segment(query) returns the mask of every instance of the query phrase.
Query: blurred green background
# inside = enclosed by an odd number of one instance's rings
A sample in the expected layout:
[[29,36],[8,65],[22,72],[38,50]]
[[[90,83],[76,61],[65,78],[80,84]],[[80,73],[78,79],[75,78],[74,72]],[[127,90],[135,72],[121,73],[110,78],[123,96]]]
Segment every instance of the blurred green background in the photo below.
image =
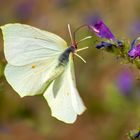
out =
[[[95,48],[97,44],[94,40],[81,43],[79,47],[89,46],[89,49],[80,53],[87,61],[86,65],[79,59],[75,58],[75,68],[78,90],[84,101],[87,108],[85,113],[78,117],[77,121],[71,125],[65,124],[51,117],[50,110],[45,100],[42,96],[38,96],[21,98],[12,89],[5,79],[3,72],[6,62],[3,52],[3,46],[2,35],[0,35],[0,140],[72,140],[127,140],[127,133],[132,129],[138,128],[140,125],[140,75],[138,70],[130,64],[120,64],[122,60],[111,54]],[[73,31],[79,26],[87,22],[95,16],[100,16],[105,22],[118,39],[128,39],[128,41],[132,41],[135,37],[140,36],[140,0],[131,1],[133,0],[62,0],[0,0],[0,25],[17,22],[31,25],[57,34],[66,40],[70,45],[70,39],[68,34],[67,25],[70,22]],[[77,33],[77,40],[89,34],[86,30],[83,29]]]

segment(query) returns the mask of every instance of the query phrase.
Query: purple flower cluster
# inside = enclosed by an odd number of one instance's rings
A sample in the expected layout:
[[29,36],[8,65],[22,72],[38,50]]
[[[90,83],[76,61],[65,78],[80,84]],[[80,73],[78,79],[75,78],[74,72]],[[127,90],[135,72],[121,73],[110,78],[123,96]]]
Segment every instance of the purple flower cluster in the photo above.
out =
[[[97,20],[90,24],[89,27],[91,30],[91,31],[95,33],[98,37],[107,39],[107,41],[101,41],[100,44],[99,44],[95,47],[98,49],[109,47],[113,47],[111,46],[118,47],[123,47],[123,42],[118,40],[119,39],[116,39],[112,32],[110,30],[107,26],[101,19],[97,19]],[[135,58],[140,57],[140,42],[138,45],[137,43],[139,39],[140,41],[140,37],[136,38],[131,44],[131,47],[129,51],[128,50],[128,55],[130,58],[135,59]]]

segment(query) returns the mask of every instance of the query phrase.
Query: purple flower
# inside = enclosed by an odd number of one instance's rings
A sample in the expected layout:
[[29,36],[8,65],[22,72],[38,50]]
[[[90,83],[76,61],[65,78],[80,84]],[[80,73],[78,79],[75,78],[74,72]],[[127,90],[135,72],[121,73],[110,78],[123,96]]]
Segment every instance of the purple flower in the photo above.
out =
[[33,10],[35,4],[35,0],[29,0],[31,1],[26,0],[22,2],[17,5],[15,9],[15,14],[16,18],[20,20],[20,21],[24,21],[23,22],[27,20],[32,16]]
[[115,40],[115,37],[106,25],[101,19],[97,19],[97,20],[90,24],[89,26],[92,31],[96,33],[96,35],[102,38],[105,38],[111,40]]
[[122,42],[115,38],[115,37],[110,30],[102,20],[97,16],[97,17],[92,18],[92,20],[90,20],[90,24],[88,25],[91,31],[95,33],[98,37],[103,38],[105,38],[109,41],[107,42],[103,41],[95,47],[98,49],[104,48],[108,47],[111,48],[112,46],[117,47],[121,47],[123,46],[123,42]]
[[115,42],[114,44],[109,42],[105,42],[103,41],[95,47],[97,48],[98,49],[109,47],[115,46],[116,48],[117,46],[122,47],[123,45],[123,43],[121,41],[117,40],[115,45]]
[[128,56],[134,59],[137,57],[140,57],[140,44],[136,45],[136,43],[140,38],[140,37],[136,38],[131,44],[131,48],[128,53]]
[[117,85],[121,92],[125,94],[125,95],[129,95],[131,93],[133,86],[134,78],[133,80],[133,75],[130,71],[124,70],[118,75],[117,81]]

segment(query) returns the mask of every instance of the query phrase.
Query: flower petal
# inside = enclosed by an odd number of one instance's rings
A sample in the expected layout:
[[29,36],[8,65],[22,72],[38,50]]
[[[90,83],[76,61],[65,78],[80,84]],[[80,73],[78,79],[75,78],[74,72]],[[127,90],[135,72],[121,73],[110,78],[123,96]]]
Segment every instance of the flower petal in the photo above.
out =
[[109,47],[113,46],[113,44],[106,42],[103,41],[95,47],[98,49],[105,48],[105,47]]
[[134,59],[137,57],[137,50],[135,48],[131,49],[128,53],[128,56]]
[[136,39],[132,41],[131,46],[131,48],[128,52],[128,56],[134,59],[137,57],[140,57],[140,44],[136,45],[136,43],[139,39],[140,41],[140,37],[136,38]]
[[94,23],[93,23],[90,25],[89,26],[93,32],[94,31],[96,34],[96,35],[102,38],[106,38],[111,40],[115,40],[115,37],[109,29],[101,19],[99,19]]

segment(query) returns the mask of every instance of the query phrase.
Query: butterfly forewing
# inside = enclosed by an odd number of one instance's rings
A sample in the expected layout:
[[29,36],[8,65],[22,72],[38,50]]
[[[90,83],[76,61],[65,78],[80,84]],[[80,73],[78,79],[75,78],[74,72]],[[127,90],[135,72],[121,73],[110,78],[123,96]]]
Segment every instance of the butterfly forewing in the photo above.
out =
[[6,78],[9,83],[13,88],[21,97],[39,94],[43,91],[45,85],[47,85],[47,80],[51,79],[56,76],[55,75],[55,68],[58,64],[59,63],[58,59],[62,52],[66,49],[67,45],[65,41],[63,39],[56,35],[52,33],[38,29],[34,27],[28,25],[20,24],[8,24],[1,27],[3,35],[4,41],[4,50],[5,56],[8,62],[8,65],[6,66],[5,73]]
[[4,26],[1,26],[2,31],[4,40],[4,48],[5,56],[9,64],[16,66],[21,66],[35,62],[40,60],[44,60],[52,58],[59,55],[66,49],[67,45],[65,41],[63,39],[56,35],[52,33],[38,29],[34,27],[28,25],[20,24],[8,24]]

